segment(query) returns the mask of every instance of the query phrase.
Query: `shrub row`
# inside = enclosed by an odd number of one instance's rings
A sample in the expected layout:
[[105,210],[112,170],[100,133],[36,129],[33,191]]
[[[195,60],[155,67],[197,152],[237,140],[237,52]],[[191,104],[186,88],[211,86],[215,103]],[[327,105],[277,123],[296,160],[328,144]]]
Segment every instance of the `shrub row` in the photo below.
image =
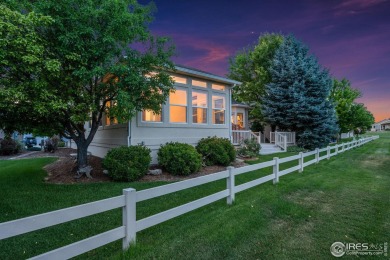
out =
[[[196,147],[185,143],[171,142],[161,146],[158,152],[158,163],[163,169],[172,174],[177,175],[187,175],[199,171],[202,165],[219,165],[226,166],[235,160],[236,153],[234,147],[227,138],[209,137],[200,140]],[[139,179],[147,173],[151,160],[150,149],[143,146],[139,145],[127,147],[125,146],[111,149],[107,154],[103,162],[103,167],[108,170],[110,176],[117,181],[134,181]]]

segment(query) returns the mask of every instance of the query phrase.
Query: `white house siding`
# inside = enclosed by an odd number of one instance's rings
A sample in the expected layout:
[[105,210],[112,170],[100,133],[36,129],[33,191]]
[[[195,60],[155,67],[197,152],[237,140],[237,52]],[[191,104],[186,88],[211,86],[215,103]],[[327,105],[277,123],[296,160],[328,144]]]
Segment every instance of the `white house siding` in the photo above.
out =
[[214,127],[197,128],[193,127],[163,127],[141,126],[137,126],[136,120],[133,120],[131,126],[131,145],[143,144],[151,149],[152,160],[152,164],[157,164],[157,154],[158,150],[162,144],[169,142],[177,142],[186,143],[190,144],[194,146],[198,143],[200,139],[210,136],[216,136],[226,138],[230,138],[229,124],[225,127],[216,128]]
[[117,147],[125,145],[127,146],[127,142],[128,130],[127,124],[117,124],[119,125],[105,126],[99,127],[98,131],[96,132],[95,136],[88,149],[93,155],[103,158],[111,148]]

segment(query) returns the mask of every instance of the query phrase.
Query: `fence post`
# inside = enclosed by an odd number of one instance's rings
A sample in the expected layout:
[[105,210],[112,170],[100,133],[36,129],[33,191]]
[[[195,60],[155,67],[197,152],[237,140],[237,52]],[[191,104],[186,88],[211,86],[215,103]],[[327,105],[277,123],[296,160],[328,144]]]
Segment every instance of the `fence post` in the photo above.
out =
[[301,152],[298,154],[300,155],[299,162],[300,169],[299,170],[300,173],[303,172],[304,167],[303,163],[304,165],[304,160],[303,153]]
[[284,138],[284,144],[283,145],[285,150],[283,151],[286,152],[287,152],[287,135],[285,135]]
[[316,148],[316,155],[315,153],[316,164],[318,164],[320,160],[319,159],[320,155],[319,152],[319,148]]
[[230,166],[226,168],[229,172],[229,175],[226,180],[227,180],[226,186],[227,184],[227,189],[229,190],[229,194],[227,197],[227,204],[230,205],[234,202],[235,198],[235,177],[233,172],[234,168],[235,167]]
[[125,205],[122,209],[122,224],[125,228],[125,236],[122,241],[122,246],[123,250],[125,250],[129,248],[130,244],[135,244],[136,240],[136,190],[132,188],[128,188],[123,190],[123,194],[125,197]]
[[336,149],[335,147],[336,156],[338,153],[338,149],[339,147],[337,143],[336,145]]
[[273,173],[275,176],[274,180],[273,181],[274,185],[275,184],[279,182],[279,159],[278,157],[274,157],[274,161],[275,163],[273,167]]
[[327,158],[329,161],[330,157],[330,146],[327,146]]

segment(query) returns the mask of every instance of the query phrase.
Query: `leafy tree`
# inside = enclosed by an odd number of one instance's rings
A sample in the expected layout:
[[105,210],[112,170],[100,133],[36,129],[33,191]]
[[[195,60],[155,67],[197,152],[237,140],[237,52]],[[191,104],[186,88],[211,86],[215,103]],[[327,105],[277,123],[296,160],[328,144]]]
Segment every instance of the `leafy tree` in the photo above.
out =
[[343,133],[353,131],[358,134],[366,132],[371,126],[374,122],[374,118],[371,112],[368,111],[364,104],[360,104],[355,102],[356,99],[362,96],[360,91],[351,87],[351,83],[346,79],[342,79],[341,82],[334,78],[334,82],[330,97],[335,104],[336,111],[337,115],[337,119],[340,129],[339,134]]
[[43,98],[48,94],[44,89],[47,83],[42,79],[42,75],[49,74],[55,75],[59,72],[60,64],[56,59],[50,58],[45,47],[43,40],[36,31],[36,28],[50,25],[53,21],[50,17],[31,12],[27,15],[23,15],[4,6],[0,5],[0,99],[0,129],[3,129],[8,136],[15,130],[22,132],[27,129],[26,120],[33,118],[32,107],[37,106],[38,112],[43,109],[41,104],[33,104],[31,95],[35,96],[36,101]]
[[309,54],[309,49],[292,36],[287,36],[284,41],[276,52],[270,69],[270,73],[272,78],[271,83],[266,84],[266,94],[263,99],[263,113],[268,122],[277,125],[280,129],[295,131],[298,138],[297,142],[299,146],[310,149],[326,146],[336,134],[338,130],[334,106],[329,99],[329,95],[332,87],[332,81],[327,70],[323,69],[318,63],[315,57]]
[[375,120],[375,119],[371,112],[367,110],[367,108],[361,103],[354,103],[351,108],[351,116],[350,120],[353,127],[354,132],[357,134],[365,133],[367,130],[371,128],[372,124],[374,124]]
[[350,131],[354,129],[354,124],[351,119],[353,116],[353,112],[352,108],[354,107],[354,102],[357,98],[362,97],[360,91],[351,87],[351,83],[345,78],[340,81],[336,79],[333,80],[333,87],[331,92],[330,97],[334,102],[337,116],[337,120],[339,127],[339,133],[345,133]]
[[270,33],[272,34],[267,33],[259,37],[257,45],[243,49],[234,58],[230,60],[230,71],[228,76],[233,79],[240,81],[242,84],[234,88],[233,96],[237,101],[249,103],[253,109],[250,111],[250,117],[253,122],[253,126],[257,126],[258,130],[262,130],[262,125],[264,122],[261,107],[261,100],[265,93],[265,85],[271,82],[271,77],[269,69],[276,51],[282,42],[284,37],[280,34]]
[[[19,97],[26,95],[29,106],[21,106],[15,111],[9,110],[5,113],[15,116],[21,124],[26,123],[25,127],[31,129],[38,128],[60,133],[64,136],[73,139],[77,145],[78,167],[83,169],[87,164],[87,148],[93,139],[103,115],[117,118],[119,122],[127,122],[138,110],[151,109],[158,112],[161,104],[165,101],[172,88],[173,83],[167,72],[174,68],[170,60],[173,50],[167,38],[153,38],[146,27],[152,21],[153,5],[143,6],[132,0],[90,0],[86,1],[66,0],[51,1],[37,0],[18,7],[29,15],[35,13],[51,17],[51,23],[31,26],[31,31],[38,35],[44,47],[45,59],[50,58],[60,65],[44,73],[27,72],[29,78],[39,78],[39,85],[31,91],[29,80],[19,85],[13,84],[12,80],[3,84],[2,94],[5,98],[0,101],[2,109],[11,102],[20,103]],[[8,71],[11,66],[17,66],[12,58],[2,63],[2,70]],[[87,132],[83,124],[90,120],[91,128]],[[13,78],[22,75],[26,72],[22,67]],[[31,117],[24,118],[21,117],[28,108]],[[6,38],[13,38],[15,34],[11,31],[7,33]],[[18,6],[19,1],[9,1],[11,6]],[[16,52],[18,59],[23,60]],[[17,97],[12,99],[12,93]]]

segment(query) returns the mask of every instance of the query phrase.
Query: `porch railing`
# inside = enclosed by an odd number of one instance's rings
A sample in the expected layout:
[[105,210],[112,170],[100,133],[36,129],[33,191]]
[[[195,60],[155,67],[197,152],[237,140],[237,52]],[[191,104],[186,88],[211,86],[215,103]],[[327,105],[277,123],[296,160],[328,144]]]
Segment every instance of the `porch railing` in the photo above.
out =
[[287,135],[282,134],[278,132],[276,132],[275,135],[275,145],[279,147],[285,152],[287,151]]
[[261,137],[261,133],[259,132],[254,132],[246,130],[232,130],[232,144],[234,145],[238,145],[243,141],[247,139],[253,139],[260,143]]
[[270,135],[270,142],[272,143],[276,143],[276,134],[280,134],[286,136],[286,139],[287,145],[295,145],[296,141],[296,136],[295,132],[271,132]]

